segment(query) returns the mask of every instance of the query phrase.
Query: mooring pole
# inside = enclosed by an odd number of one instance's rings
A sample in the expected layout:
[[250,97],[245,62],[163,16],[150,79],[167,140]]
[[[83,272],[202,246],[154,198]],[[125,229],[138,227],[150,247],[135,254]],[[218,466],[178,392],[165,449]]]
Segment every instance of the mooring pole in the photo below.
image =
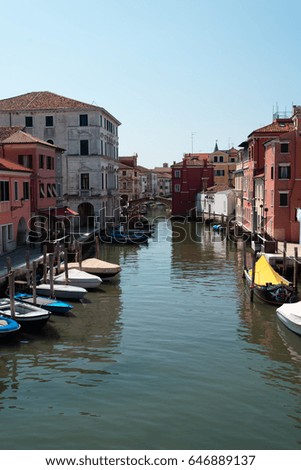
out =
[[254,294],[254,290],[255,274],[256,256],[256,252],[255,250],[252,256],[252,280],[250,288],[250,301],[253,302]]
[[294,278],[293,283],[295,292],[298,292],[298,249],[296,246],[294,249]]
[[284,278],[286,276],[287,264],[287,259],[286,255],[287,247],[287,243],[285,240],[283,243],[283,273],[282,273]]

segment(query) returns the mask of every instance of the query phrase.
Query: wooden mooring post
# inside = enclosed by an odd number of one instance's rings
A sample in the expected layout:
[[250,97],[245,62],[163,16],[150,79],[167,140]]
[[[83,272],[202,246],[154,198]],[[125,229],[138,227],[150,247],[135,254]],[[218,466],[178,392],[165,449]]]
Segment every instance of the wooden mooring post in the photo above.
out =
[[26,251],[25,260],[26,258],[26,277],[27,287],[30,287],[30,255],[29,251]]
[[287,250],[287,243],[285,240],[283,243],[283,272],[282,274],[284,278],[286,276],[287,266],[287,258],[286,254]]
[[250,288],[250,301],[253,302],[254,296],[254,292],[255,274],[256,257],[256,253],[254,250],[254,253],[252,255],[252,280]]
[[95,255],[98,260],[100,257],[100,243],[98,235],[96,235],[95,238]]
[[53,260],[54,256],[53,253],[50,253],[49,256],[49,270],[50,288],[50,297],[53,298],[54,298],[54,283]]
[[294,266],[293,283],[295,292],[298,292],[298,249],[296,246],[294,249]]
[[14,271],[11,271],[9,275],[9,290],[10,302],[11,318],[15,319],[15,298],[14,300],[15,292],[15,275]]
[[43,282],[46,283],[47,283],[47,247],[45,244],[43,247]]
[[35,261],[33,261],[32,266],[32,286],[33,300],[33,304],[36,305],[37,301],[37,294],[36,290],[37,282],[37,262]]
[[65,245],[64,252],[64,265],[65,281],[66,286],[68,283],[68,255],[67,248]]

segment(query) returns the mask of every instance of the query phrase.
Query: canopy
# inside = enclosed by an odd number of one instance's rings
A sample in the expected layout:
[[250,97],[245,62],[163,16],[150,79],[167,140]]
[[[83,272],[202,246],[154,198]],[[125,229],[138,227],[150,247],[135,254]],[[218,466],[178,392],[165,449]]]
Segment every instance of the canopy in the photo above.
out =
[[64,207],[52,207],[39,211],[45,213],[46,211],[48,216],[49,215],[56,217],[72,217],[80,215],[77,212],[66,206],[62,206]]
[[[275,271],[266,259],[263,254],[258,260],[255,265],[255,278],[254,282],[258,285],[264,286],[268,283],[273,285],[284,284],[289,285],[289,282],[285,279],[279,274]],[[252,277],[252,269],[250,269],[249,272],[250,277]]]

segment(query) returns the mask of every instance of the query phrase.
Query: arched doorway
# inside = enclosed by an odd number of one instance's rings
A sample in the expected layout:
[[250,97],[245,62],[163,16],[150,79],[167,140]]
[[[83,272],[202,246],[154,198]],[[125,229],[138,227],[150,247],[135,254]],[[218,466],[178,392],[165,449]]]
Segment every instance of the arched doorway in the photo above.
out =
[[16,241],[17,245],[17,246],[21,246],[25,244],[26,244],[27,234],[27,225],[25,220],[24,217],[21,217],[18,224]]
[[78,211],[80,223],[80,227],[85,227],[89,232],[89,230],[93,230],[95,227],[94,207],[91,203],[85,202],[86,203],[81,203],[78,207]]

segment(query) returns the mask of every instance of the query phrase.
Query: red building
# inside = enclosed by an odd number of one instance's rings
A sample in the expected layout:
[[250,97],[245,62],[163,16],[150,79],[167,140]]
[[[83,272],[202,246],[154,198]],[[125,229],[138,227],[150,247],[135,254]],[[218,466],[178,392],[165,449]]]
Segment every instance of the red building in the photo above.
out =
[[186,154],[181,163],[174,163],[171,168],[172,168],[172,215],[177,216],[193,216],[196,204],[196,194],[210,187],[214,185],[214,169],[213,165],[207,163],[208,158],[208,154]]
[[244,229],[251,232],[253,229],[253,223],[257,220],[256,213],[254,219],[254,200],[255,196],[254,185],[254,178],[258,175],[264,172],[265,160],[265,143],[270,140],[290,131],[293,130],[293,123],[291,119],[292,118],[280,119],[276,117],[271,124],[268,125],[253,131],[248,137],[247,141],[243,143],[239,146],[244,148],[244,155],[242,163],[243,179],[243,194],[242,207],[243,216],[242,225]]
[[30,196],[30,181],[32,172],[31,170],[2,158],[0,158],[0,254],[14,250],[19,245],[23,245],[26,241],[28,230],[28,223],[31,217]]
[[293,115],[290,121],[290,130],[268,141],[265,145],[265,179],[264,183],[265,189],[264,201],[267,212],[267,216],[264,221],[264,228],[266,233],[277,240],[295,243],[300,243],[300,224],[297,220],[296,215],[297,209],[301,209],[301,135],[301,106],[294,106],[293,111]]

